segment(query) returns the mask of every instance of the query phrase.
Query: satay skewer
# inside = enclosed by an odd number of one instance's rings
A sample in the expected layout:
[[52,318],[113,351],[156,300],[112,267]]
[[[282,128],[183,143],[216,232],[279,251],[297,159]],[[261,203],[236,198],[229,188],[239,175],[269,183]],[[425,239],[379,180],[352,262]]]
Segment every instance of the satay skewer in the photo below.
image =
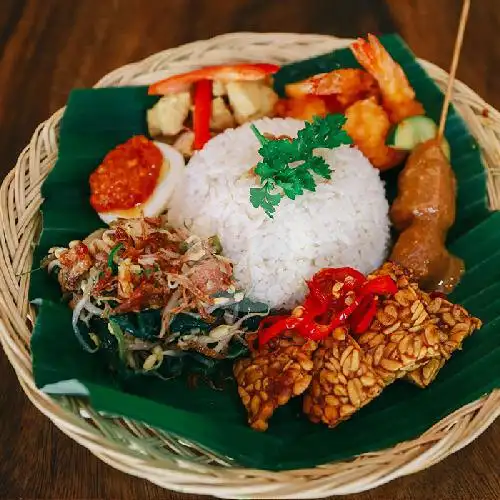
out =
[[466,26],[470,8],[470,0],[464,0],[461,13],[457,35],[455,43],[449,75],[449,78],[444,100],[438,128],[437,137],[440,142],[443,138],[446,120],[453,91],[453,87],[455,79],[463,41]]

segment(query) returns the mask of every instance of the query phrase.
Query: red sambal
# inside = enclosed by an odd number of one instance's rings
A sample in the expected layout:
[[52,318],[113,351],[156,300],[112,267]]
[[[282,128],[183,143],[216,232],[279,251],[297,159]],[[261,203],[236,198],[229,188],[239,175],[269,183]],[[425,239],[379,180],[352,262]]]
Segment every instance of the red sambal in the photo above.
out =
[[91,194],[90,203],[96,211],[102,213],[117,210],[123,210],[130,209],[142,204],[151,196],[158,181],[164,159],[160,149],[151,141],[143,136],[136,136],[118,146],[107,154],[102,163],[90,176],[90,182]]

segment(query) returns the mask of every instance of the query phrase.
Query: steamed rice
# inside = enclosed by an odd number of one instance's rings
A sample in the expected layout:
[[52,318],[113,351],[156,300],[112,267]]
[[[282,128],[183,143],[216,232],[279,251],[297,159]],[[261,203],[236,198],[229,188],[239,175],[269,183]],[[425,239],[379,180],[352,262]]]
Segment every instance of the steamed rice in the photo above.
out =
[[[233,261],[235,278],[252,298],[266,302],[272,307],[292,307],[302,300],[306,291],[305,281],[321,268],[351,266],[367,274],[383,262],[389,242],[388,203],[379,173],[358,149],[343,146],[334,150],[317,150],[334,170],[330,182],[316,176],[317,192],[306,192],[293,201],[284,196],[273,219],[268,218],[263,209],[254,209],[249,200],[249,188],[258,185],[258,178],[248,175],[248,171],[260,161],[259,144],[249,125],[245,124],[239,128],[227,130],[210,141],[203,150],[194,155],[187,167],[183,184],[178,187],[171,204],[169,218],[175,225],[185,223],[188,228],[204,238],[217,233],[222,244],[225,255]],[[261,132],[295,137],[305,122],[292,119],[266,119],[253,122]]]

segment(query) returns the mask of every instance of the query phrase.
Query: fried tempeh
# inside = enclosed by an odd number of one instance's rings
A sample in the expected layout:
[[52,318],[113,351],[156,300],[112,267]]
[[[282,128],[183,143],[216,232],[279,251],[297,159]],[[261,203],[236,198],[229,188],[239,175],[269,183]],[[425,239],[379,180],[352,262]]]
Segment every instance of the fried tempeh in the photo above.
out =
[[[461,347],[463,339],[481,326],[481,321],[469,315],[464,308],[440,297],[433,298],[428,294],[420,290],[407,271],[392,263],[387,263],[372,276],[388,274],[395,280],[398,286],[398,292],[392,297],[381,300],[377,307],[377,315],[369,330],[356,339],[376,371],[387,384],[409,373],[411,380],[422,386],[428,385],[435,377],[438,371],[455,350]],[[426,368],[424,367],[432,360],[436,360]]]
[[384,388],[384,382],[372,368],[365,355],[357,343],[347,332],[347,328],[337,328],[332,336],[323,341],[321,345],[314,355],[314,372],[311,384],[304,397],[303,410],[312,422],[318,423],[322,422],[332,427],[349,418],[352,414],[378,396]]
[[[428,387],[436,377],[439,371],[444,365],[454,351],[462,348],[462,343],[465,338],[481,327],[481,321],[476,318],[472,318],[472,325],[468,328],[455,328],[455,332],[451,338],[443,346],[443,352],[441,356],[433,359],[422,366],[408,373],[405,377],[407,380],[422,388]],[[457,319],[457,313],[454,308],[461,306],[455,306],[443,298],[439,304],[439,310],[450,308],[456,312],[451,313],[454,319]],[[462,307],[458,315],[459,316],[466,312]],[[439,302],[434,302],[434,308],[437,308]]]
[[422,366],[410,372],[405,375],[405,380],[406,380],[421,388],[424,388],[434,381],[439,371],[444,365],[446,361],[443,357],[432,359]]
[[288,331],[271,341],[258,351],[253,352],[251,357],[238,360],[234,366],[234,373],[238,386],[239,395],[248,413],[248,421],[250,426],[256,430],[265,431],[268,427],[268,421],[277,407],[287,404],[290,399],[303,393],[311,383],[313,366],[312,355],[319,345],[314,341],[305,339],[292,331]]

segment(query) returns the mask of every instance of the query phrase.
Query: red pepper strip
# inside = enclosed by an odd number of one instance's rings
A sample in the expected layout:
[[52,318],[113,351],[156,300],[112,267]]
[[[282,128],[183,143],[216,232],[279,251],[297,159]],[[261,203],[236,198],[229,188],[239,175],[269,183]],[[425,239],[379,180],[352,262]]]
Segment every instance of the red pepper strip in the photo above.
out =
[[183,74],[175,75],[155,83],[149,87],[148,92],[151,95],[164,95],[170,93],[183,91],[189,87],[190,85],[202,80],[213,80],[217,79],[225,82],[232,81],[245,81],[260,80],[278,71],[279,67],[275,64],[259,63],[243,63],[241,64],[225,65],[209,66]]
[[322,269],[315,274],[312,279],[312,283],[318,284],[326,280],[337,282],[344,282],[348,277],[355,282],[353,283],[359,284],[363,283],[365,279],[364,275],[355,269],[350,267],[343,267],[341,268],[326,268]]
[[194,149],[197,150],[201,149],[210,138],[210,128],[212,89],[212,82],[208,80],[201,80],[195,85],[194,100],[193,122],[194,138]]
[[311,315],[316,317],[321,315],[327,312],[330,301],[326,299],[328,298],[312,292],[307,295],[307,296],[304,302],[303,306],[306,311]]
[[350,319],[350,324],[353,332],[357,334],[363,333],[369,328],[372,323],[374,319],[376,314],[376,310],[377,298],[372,295],[365,295],[355,312],[352,315]]
[[258,334],[259,340],[259,346],[263,346],[273,338],[279,335],[286,330],[293,328],[301,321],[301,318],[297,318],[292,316],[277,315],[267,317],[262,320],[259,326]]
[[333,317],[328,324],[321,324],[314,321],[314,317],[306,313],[303,320],[297,327],[298,332],[304,337],[313,340],[321,340],[329,336],[335,328],[343,325],[358,307],[359,302],[356,298],[352,303],[336,314]]
[[313,340],[320,340],[327,337],[331,333],[331,329],[329,324],[322,324],[318,323],[314,320],[313,316],[305,315],[302,320],[297,326],[298,333],[305,338]]
[[[259,330],[259,345],[262,346],[287,329],[296,328],[299,334],[306,338],[313,340],[321,340],[329,336],[335,328],[343,325],[349,320],[354,333],[362,333],[368,329],[376,314],[377,295],[391,295],[396,293],[398,289],[396,283],[388,276],[382,276],[366,281],[363,275],[354,269],[350,268],[327,268],[318,272],[308,284],[310,291],[304,303],[302,316],[276,316],[267,318],[262,321]],[[321,324],[314,320],[323,313],[337,300],[331,293],[331,288],[336,281],[344,283],[341,295],[346,295],[348,291],[354,290],[356,295],[353,302],[334,315],[328,324]],[[323,290],[326,283],[329,287],[327,291]]]
[[371,280],[366,281],[362,286],[359,291],[360,296],[371,295],[393,295],[398,292],[398,287],[392,278],[387,275],[379,276]]
[[337,327],[343,325],[351,316],[357,309],[360,303],[359,299],[357,297],[353,302],[339,313],[334,316],[331,321],[330,324],[331,331]]

